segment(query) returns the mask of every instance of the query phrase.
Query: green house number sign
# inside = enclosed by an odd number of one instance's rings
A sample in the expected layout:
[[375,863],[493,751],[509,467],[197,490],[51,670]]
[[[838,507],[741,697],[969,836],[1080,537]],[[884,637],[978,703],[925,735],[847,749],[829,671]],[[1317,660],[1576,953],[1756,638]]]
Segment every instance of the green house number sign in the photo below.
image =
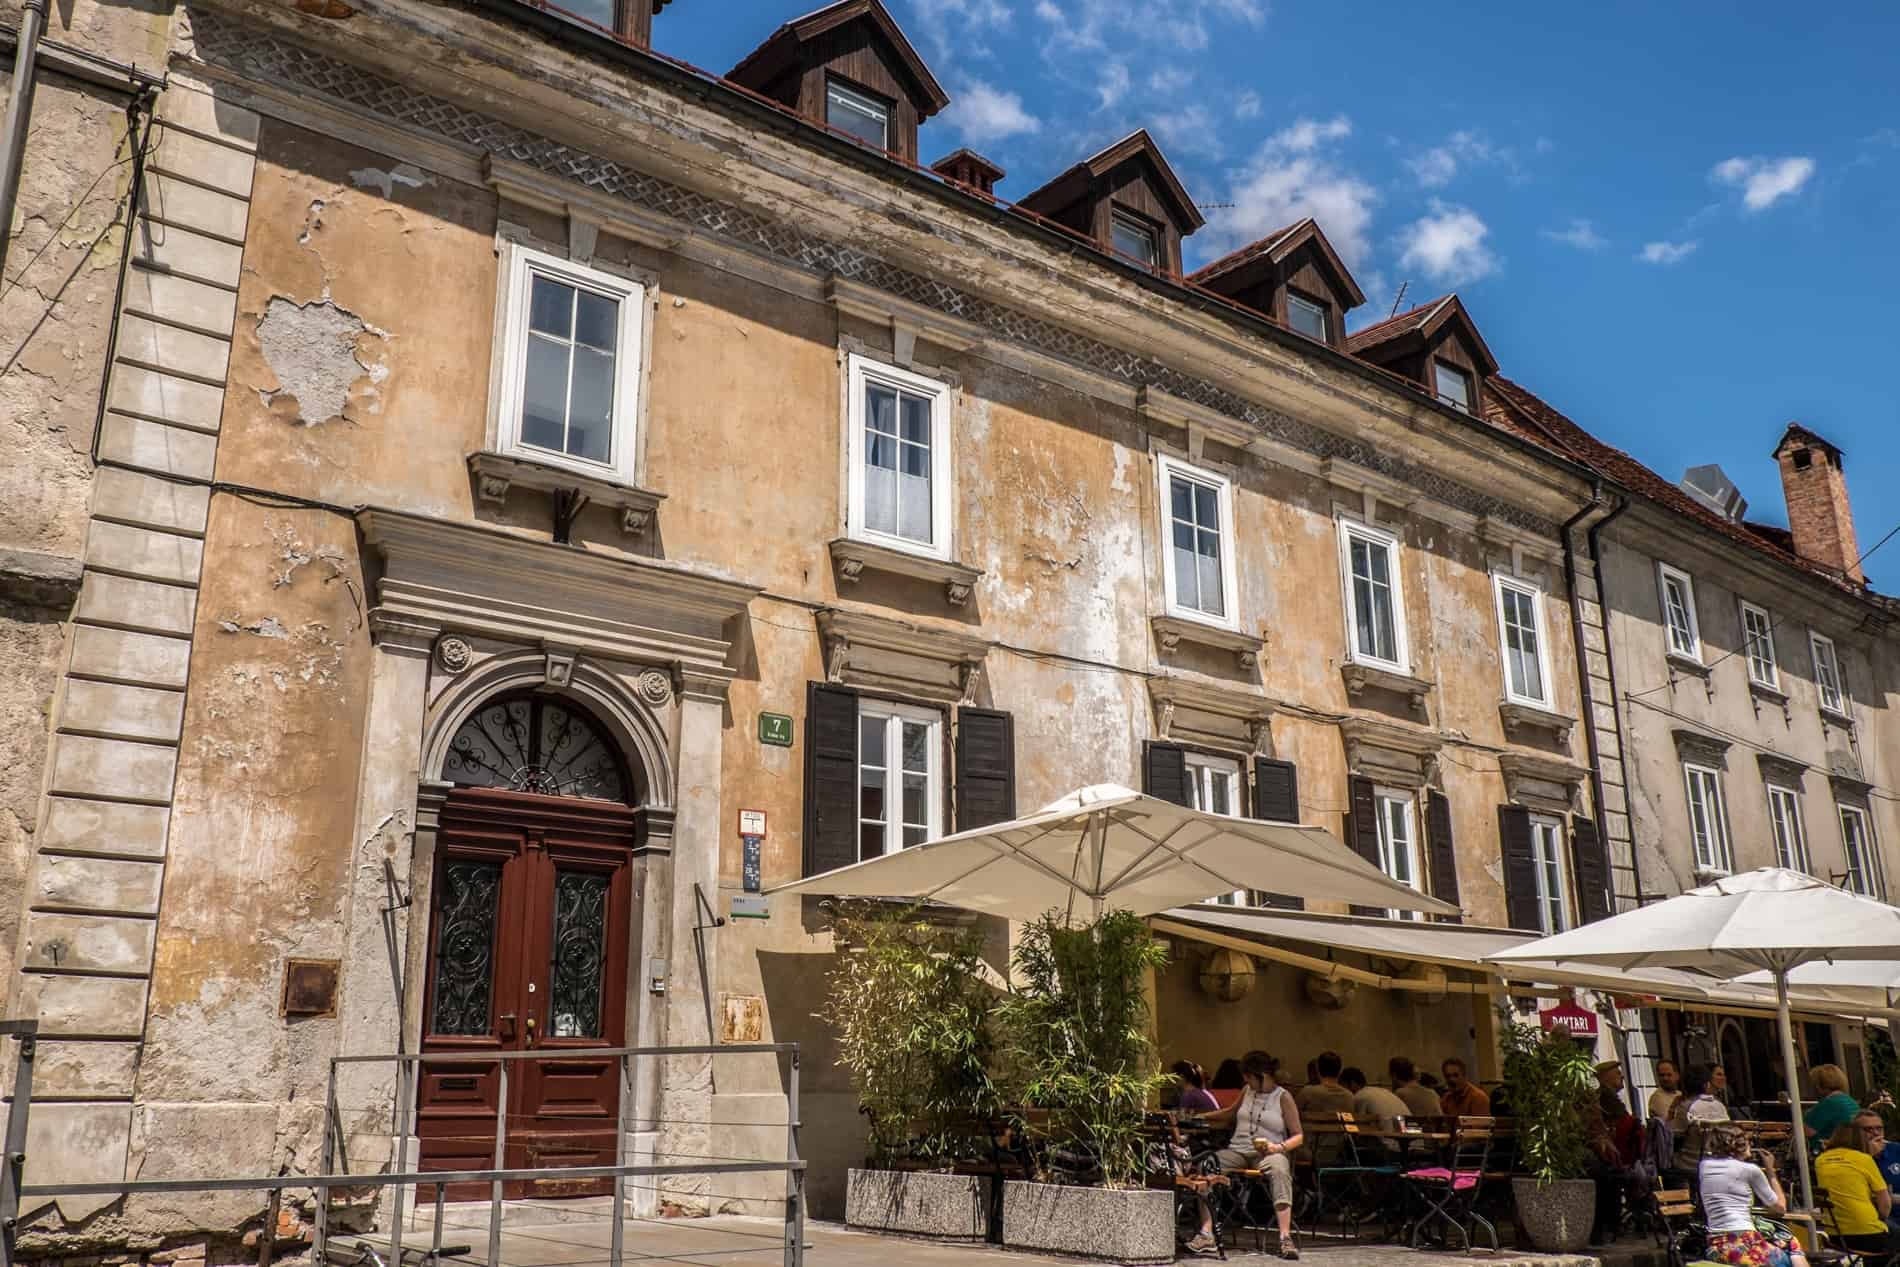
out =
[[759,715],[759,740],[763,744],[790,748],[793,744],[793,721],[789,715],[766,712]]

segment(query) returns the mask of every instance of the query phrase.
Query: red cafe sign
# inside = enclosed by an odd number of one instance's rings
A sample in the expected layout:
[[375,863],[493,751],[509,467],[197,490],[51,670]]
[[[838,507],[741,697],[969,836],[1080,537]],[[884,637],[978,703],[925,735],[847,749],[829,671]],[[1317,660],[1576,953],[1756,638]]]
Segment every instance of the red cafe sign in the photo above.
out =
[[1598,1019],[1595,1013],[1572,1003],[1564,1003],[1539,1012],[1541,1027],[1546,1031],[1561,1030],[1576,1038],[1595,1038],[1598,1033]]

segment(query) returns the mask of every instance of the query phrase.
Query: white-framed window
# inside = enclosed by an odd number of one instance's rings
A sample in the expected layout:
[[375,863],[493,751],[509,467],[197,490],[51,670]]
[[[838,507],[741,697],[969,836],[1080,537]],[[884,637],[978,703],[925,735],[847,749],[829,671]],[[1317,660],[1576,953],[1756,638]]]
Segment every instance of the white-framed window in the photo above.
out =
[[1840,803],[1838,807],[1847,871],[1844,887],[1853,892],[1884,901],[1888,898],[1885,879],[1869,815],[1862,808]]
[[1835,646],[1832,640],[1818,633],[1811,632],[1810,638],[1815,680],[1820,707],[1835,714],[1846,715],[1846,701]]
[[646,288],[638,282],[515,244],[508,251],[503,323],[502,377],[497,434],[499,450],[629,483],[634,482]]
[[[1374,800],[1377,817],[1378,864],[1390,878],[1416,890],[1423,892],[1417,825],[1416,798],[1409,790],[1375,787]],[[1412,920],[1421,919],[1418,912],[1388,910],[1388,917]]]
[[1396,536],[1353,520],[1340,520],[1340,546],[1345,587],[1348,646],[1352,660],[1404,672],[1410,672]]
[[1687,574],[1666,564],[1659,564],[1659,590],[1669,653],[1700,662],[1701,648],[1692,580]]
[[[1232,759],[1188,751],[1185,757],[1191,807],[1204,812],[1228,816],[1239,816],[1241,812],[1241,771],[1239,763]],[[1249,890],[1237,890],[1216,900],[1222,905],[1243,906],[1252,905]]]
[[1767,791],[1778,866],[1807,873],[1812,873],[1812,864],[1801,815],[1799,796],[1793,788],[1768,783]]
[[1772,689],[1778,689],[1778,665],[1775,648],[1772,621],[1765,609],[1744,600],[1741,604],[1742,625],[1750,680]]
[[1329,314],[1326,306],[1291,291],[1287,294],[1288,321],[1293,329],[1323,343],[1329,340]]
[[1133,216],[1114,210],[1111,214],[1111,245],[1115,251],[1153,269],[1159,264],[1159,251],[1157,235],[1151,226]]
[[847,359],[847,377],[850,481],[847,514],[848,536],[946,560],[951,552],[951,503],[949,448],[952,392],[948,384],[853,353]]
[[1533,853],[1536,864],[1538,913],[1542,931],[1548,935],[1564,931],[1569,927],[1568,912],[1568,889],[1564,856],[1565,829],[1559,818],[1534,814],[1530,820]]
[[1510,701],[1545,708],[1550,708],[1548,647],[1544,629],[1544,604],[1542,591],[1525,580],[1498,575],[1495,579],[1506,698]]
[[1156,458],[1164,536],[1164,575],[1168,613],[1237,628],[1232,483],[1224,476],[1160,453]]
[[826,123],[833,128],[881,150],[891,150],[889,133],[890,107],[888,103],[834,79],[828,79],[826,86]]
[[1696,867],[1700,873],[1727,874],[1733,871],[1733,855],[1724,795],[1719,770],[1686,762],[1684,766]]
[[859,702],[859,744],[858,785],[860,861],[926,842],[940,834],[943,796],[942,714],[934,710],[865,698]]
[[1440,361],[1434,361],[1435,392],[1440,401],[1466,412],[1470,411],[1472,402],[1471,379],[1469,374],[1463,370]]

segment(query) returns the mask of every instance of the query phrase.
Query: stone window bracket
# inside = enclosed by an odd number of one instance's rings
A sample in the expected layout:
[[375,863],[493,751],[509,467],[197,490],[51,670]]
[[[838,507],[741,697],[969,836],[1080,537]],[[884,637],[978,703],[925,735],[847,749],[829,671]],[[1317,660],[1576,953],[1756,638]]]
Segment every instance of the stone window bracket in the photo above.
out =
[[1163,673],[1147,680],[1157,740],[1194,743],[1271,758],[1275,753],[1271,722],[1277,703],[1258,691],[1174,673]]
[[833,273],[824,282],[824,298],[842,315],[849,315],[889,331],[891,340],[890,359],[899,367],[942,377],[938,372],[917,363],[916,349],[919,337],[940,348],[954,352],[968,352],[980,346],[986,337],[981,327]]
[[1791,728],[1792,724],[1791,698],[1787,692],[1777,687],[1764,684],[1749,676],[1748,682],[1752,706],[1758,719],[1765,707],[1779,709],[1783,715],[1785,724]]
[[1499,711],[1507,737],[1517,739],[1525,730],[1547,733],[1557,745],[1567,748],[1577,719],[1555,711],[1521,703],[1507,701],[1499,703]]
[[514,488],[548,493],[553,503],[556,542],[568,542],[575,519],[589,505],[600,505],[616,512],[622,533],[630,538],[646,535],[666,495],[615,481],[581,474],[569,468],[490,450],[481,450],[469,455],[468,464],[475,481],[478,501],[500,507]]
[[1421,717],[1429,720],[1429,696],[1435,684],[1428,679],[1349,659],[1341,665],[1341,673],[1350,701],[1356,705],[1361,703],[1361,698],[1368,689],[1388,691],[1405,697],[1411,709]]
[[956,705],[975,703],[988,653],[996,643],[969,633],[838,608],[820,610],[816,618],[825,657],[826,677],[830,682],[892,692],[904,697]]
[[1345,748],[1348,773],[1383,785],[1413,789],[1441,786],[1440,754],[1447,738],[1435,731],[1367,718],[1346,718],[1337,723]]
[[1669,675],[1669,686],[1672,693],[1684,679],[1698,679],[1704,687],[1708,700],[1712,702],[1715,696],[1712,665],[1670,650],[1665,656],[1666,664]]
[[841,581],[851,585],[859,582],[867,571],[909,577],[942,586],[946,600],[951,607],[965,608],[985,572],[956,561],[937,559],[849,537],[841,537],[830,541],[828,549]]
[[1258,673],[1266,638],[1179,616],[1155,615],[1149,619],[1161,652],[1171,656],[1179,653],[1182,644],[1198,645],[1233,656],[1238,670],[1250,674]]
[[1562,815],[1583,813],[1583,787],[1589,773],[1587,768],[1569,761],[1520,753],[1502,753],[1498,755],[1499,768],[1505,782],[1507,799],[1512,803],[1543,812]]

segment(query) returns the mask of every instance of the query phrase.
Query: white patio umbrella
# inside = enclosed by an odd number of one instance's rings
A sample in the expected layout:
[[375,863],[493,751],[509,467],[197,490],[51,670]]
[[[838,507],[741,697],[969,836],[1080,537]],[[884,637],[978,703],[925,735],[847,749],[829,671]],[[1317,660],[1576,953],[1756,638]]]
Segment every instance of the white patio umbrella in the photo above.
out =
[[1811,1183],[1797,1080],[1789,997],[1789,973],[1802,965],[1825,961],[1900,960],[1900,908],[1846,892],[1803,873],[1776,867],[1725,878],[1664,901],[1487,956],[1487,961],[1502,964],[1532,960],[1586,963],[1629,969],[1664,967],[1700,970],[1727,979],[1765,971],[1775,984],[1782,1055],[1790,1086],[1791,1110],[1803,1201],[1812,1208]]
[[1093,920],[1109,909],[1148,915],[1247,888],[1294,896],[1452,915],[1458,909],[1396,882],[1322,828],[1208,814],[1108,783],[1079,789],[1027,817],[966,831],[775,888],[769,892],[927,899],[1025,921],[1059,908],[1072,921],[1079,913]]
[[[1859,1010],[1892,1018],[1900,1017],[1900,961],[1864,961],[1822,962],[1805,964],[1791,970],[1787,976],[1791,993],[1798,993],[1797,1003],[1808,1000],[1834,1007]],[[1773,985],[1772,973],[1758,972],[1738,979],[1747,985]]]

